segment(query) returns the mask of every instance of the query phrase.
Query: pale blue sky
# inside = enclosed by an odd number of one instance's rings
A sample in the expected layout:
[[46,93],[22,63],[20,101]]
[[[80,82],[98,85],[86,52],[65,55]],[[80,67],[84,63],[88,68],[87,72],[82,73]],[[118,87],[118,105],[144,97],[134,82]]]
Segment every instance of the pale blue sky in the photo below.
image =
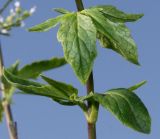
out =
[[[146,80],[149,82],[144,86],[137,90],[137,95],[141,98],[148,109],[152,118],[152,131],[150,135],[145,135],[134,131],[124,126],[107,111],[101,108],[100,107],[99,119],[97,123],[97,139],[158,139],[160,136],[160,112],[159,108],[160,104],[160,60],[159,34],[160,30],[160,20],[159,16],[160,10],[160,1],[158,0],[151,1],[151,0],[104,0],[84,0],[85,7],[87,7],[99,4],[111,4],[126,12],[135,13],[144,13],[145,15],[140,21],[133,23],[127,23],[128,27],[131,29],[133,38],[134,38],[138,46],[139,56],[139,60],[141,64],[140,68],[128,62],[112,51],[98,47],[98,56],[95,62],[94,70],[95,84],[95,91],[101,93],[109,89],[121,87],[127,87],[135,84],[142,80]],[[12,106],[15,120],[18,122],[19,139],[87,139],[87,131],[86,122],[82,112],[78,107],[65,107],[53,102],[47,98],[34,96],[16,95],[15,94]],[[47,59],[53,56],[63,56],[62,49],[56,38],[56,32],[58,28],[55,28],[48,32],[44,33],[29,33],[22,29],[15,29],[12,33],[12,37],[8,38],[4,37],[1,38],[2,41],[5,65],[8,66],[15,62],[19,58],[22,66],[35,60]],[[26,28],[41,22],[51,17],[55,17],[57,14],[51,10],[54,8],[58,8],[62,7],[71,10],[76,10],[74,0],[42,0],[29,0],[31,1],[22,0],[23,6],[28,9],[34,5],[37,5],[37,11],[30,19],[26,21]],[[44,74],[50,76],[58,80],[73,84],[74,86],[78,88],[81,95],[85,95],[85,87],[80,84],[69,65]],[[0,126],[0,139],[9,139],[5,124],[5,120]]]

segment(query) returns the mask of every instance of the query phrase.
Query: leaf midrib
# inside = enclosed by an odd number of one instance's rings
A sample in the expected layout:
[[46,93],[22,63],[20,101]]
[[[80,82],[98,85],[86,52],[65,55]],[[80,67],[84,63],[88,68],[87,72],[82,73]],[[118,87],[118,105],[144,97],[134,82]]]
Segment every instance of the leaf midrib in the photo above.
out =
[[115,95],[122,97],[129,105],[133,114],[135,120],[139,128],[143,131],[143,128],[142,128],[137,120],[135,115],[133,111],[134,111],[131,104],[129,102],[125,97],[120,94],[112,92],[113,93],[107,93],[113,97],[112,95],[114,94]]

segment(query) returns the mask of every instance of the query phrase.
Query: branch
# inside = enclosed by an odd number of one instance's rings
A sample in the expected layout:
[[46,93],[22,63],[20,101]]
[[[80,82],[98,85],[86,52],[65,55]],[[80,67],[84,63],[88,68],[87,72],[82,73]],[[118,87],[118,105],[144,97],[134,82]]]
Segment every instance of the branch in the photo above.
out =
[[0,10],[0,16],[10,4],[13,0],[8,0]]
[[[1,90],[0,90],[2,94],[2,98],[4,99],[3,103],[3,107],[6,119],[6,122],[8,129],[10,137],[10,139],[18,139],[17,124],[18,123],[14,122],[12,113],[10,104],[9,104],[7,100],[5,100],[5,96],[4,85],[2,82],[2,80],[0,80],[0,86]],[[1,41],[0,43],[0,78],[2,77],[4,65],[3,58],[2,50],[1,45]]]

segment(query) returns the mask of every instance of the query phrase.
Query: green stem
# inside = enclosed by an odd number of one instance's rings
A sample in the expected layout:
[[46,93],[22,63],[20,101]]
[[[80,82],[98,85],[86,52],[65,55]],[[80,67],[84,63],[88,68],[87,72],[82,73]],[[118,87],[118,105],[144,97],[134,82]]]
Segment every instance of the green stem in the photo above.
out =
[[[91,101],[88,101],[87,114],[86,118],[87,117],[88,133],[88,139],[96,139],[96,123],[98,115],[98,109],[99,105],[95,102]],[[87,82],[86,86],[87,90],[87,94],[89,94],[91,92],[95,93],[94,92],[94,83],[93,74],[92,71]],[[82,0],[75,0],[78,11],[80,11],[84,10],[84,6]]]
[[[89,101],[88,102],[88,114],[89,116],[88,121],[87,125],[88,123],[88,139],[96,139],[96,124],[98,113],[98,106],[95,102]],[[87,82],[86,86],[87,90],[87,94],[89,94],[91,92],[95,93],[94,92],[94,83],[93,74],[92,71]]]
[[[6,122],[10,138],[11,139],[18,139],[17,127],[17,123],[15,122],[14,122],[12,113],[10,105],[6,99],[5,99],[4,84],[3,84],[1,79],[0,85],[2,92],[1,90],[3,101],[3,107],[6,119]],[[4,65],[3,60],[3,56],[2,52],[1,43],[0,44],[0,79],[2,76]]]

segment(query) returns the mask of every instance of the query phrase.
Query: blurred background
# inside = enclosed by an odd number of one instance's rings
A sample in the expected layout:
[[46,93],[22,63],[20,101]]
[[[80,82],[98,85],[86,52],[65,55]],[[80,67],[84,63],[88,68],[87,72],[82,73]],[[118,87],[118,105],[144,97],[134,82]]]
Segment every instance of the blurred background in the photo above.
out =
[[[84,5],[86,8],[91,6],[104,4],[113,5],[126,12],[131,13],[144,13],[145,16],[137,22],[133,23],[127,23],[127,25],[130,29],[133,37],[137,44],[139,55],[139,59],[141,66],[139,67],[128,62],[121,57],[121,56],[110,50],[99,47],[97,42],[98,56],[95,62],[94,67],[95,91],[101,93],[109,89],[121,87],[129,87],[143,80],[148,80],[147,84],[136,91],[138,95],[144,103],[148,109],[152,118],[152,130],[151,134],[147,135],[136,132],[124,126],[110,113],[100,107],[99,118],[97,125],[97,139],[115,139],[119,138],[124,139],[157,139],[160,135],[160,112],[159,108],[160,102],[160,92],[159,94],[160,86],[160,49],[159,45],[160,35],[159,36],[160,28],[160,20],[159,16],[160,10],[159,6],[160,2],[159,0],[150,1],[142,0],[141,1],[137,0],[132,1],[126,0],[84,0]],[[14,95],[12,108],[14,117],[18,124],[19,139],[79,139],[87,139],[87,128],[85,119],[83,114],[79,107],[68,107],[62,106],[44,97],[21,95]],[[26,29],[47,19],[59,15],[53,11],[52,8],[65,8],[76,12],[75,0],[42,0],[29,0],[31,1],[21,0],[22,7],[29,9],[36,4],[37,9],[33,16],[25,21],[26,27],[12,30],[11,37],[1,37],[5,66],[7,67],[14,63],[16,60],[20,60],[22,66],[36,60],[48,59],[52,57],[63,57],[63,52],[60,43],[58,43],[56,35],[58,28],[58,26],[48,32],[42,33],[30,33],[26,31]],[[80,95],[86,95],[86,88],[78,81],[70,66],[67,65],[58,69],[46,73],[44,74],[57,80],[72,84],[79,89]],[[0,139],[9,139],[8,133],[4,119],[2,124],[0,124]],[[5,0],[0,1],[0,8],[5,1]],[[5,14],[6,14],[12,6],[10,6]]]

